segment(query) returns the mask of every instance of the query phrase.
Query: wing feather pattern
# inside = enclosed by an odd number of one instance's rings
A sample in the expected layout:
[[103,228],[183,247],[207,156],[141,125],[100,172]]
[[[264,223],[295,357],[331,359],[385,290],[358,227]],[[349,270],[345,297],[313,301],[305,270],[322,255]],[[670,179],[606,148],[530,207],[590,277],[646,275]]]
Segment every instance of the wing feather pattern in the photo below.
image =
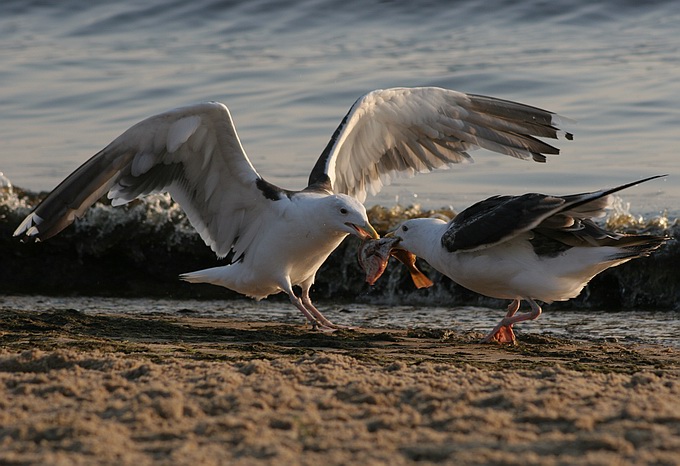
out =
[[[151,117],[133,126],[85,163],[61,183],[24,221],[14,233],[26,240],[44,240],[58,233],[69,225],[107,192],[114,205],[120,205],[150,193],[167,192],[181,205],[189,220],[207,244],[221,257],[228,255],[241,233],[263,211],[269,202],[255,184],[260,178],[243,150],[227,107],[219,103],[211,102],[181,108]],[[239,248],[241,253],[247,245],[241,244]]]
[[560,150],[536,138],[572,138],[572,134],[559,130],[560,117],[542,109],[504,100],[431,87],[416,88],[395,88],[370,92],[356,101],[342,121],[310,174],[309,186],[320,185],[335,192],[351,195],[364,202],[368,193],[375,194],[396,177],[408,177],[472,160],[467,151],[480,147],[518,158],[545,162],[547,154],[558,154]]
[[608,232],[595,225],[591,219],[603,217],[611,203],[611,194],[633,186],[666,175],[657,175],[611,188],[588,193],[559,196],[530,193],[519,196],[494,196],[475,204],[461,212],[449,222],[446,232],[442,235],[441,243],[449,252],[481,250],[509,240],[532,230],[540,231],[544,235],[561,239],[565,244],[569,244],[567,237],[576,235],[579,241],[590,239],[596,241],[605,238],[615,238],[617,234]]

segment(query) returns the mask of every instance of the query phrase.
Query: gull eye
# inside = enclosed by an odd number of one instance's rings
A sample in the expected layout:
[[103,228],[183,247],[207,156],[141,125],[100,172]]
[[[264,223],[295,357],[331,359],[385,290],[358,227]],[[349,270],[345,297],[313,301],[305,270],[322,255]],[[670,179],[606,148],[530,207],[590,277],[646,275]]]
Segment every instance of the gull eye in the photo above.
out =
[[405,232],[409,230],[408,226],[404,225],[403,225],[401,229],[403,229],[401,230]]
[[346,208],[341,208],[340,210],[341,214],[345,215],[346,213],[347,215],[348,211]]

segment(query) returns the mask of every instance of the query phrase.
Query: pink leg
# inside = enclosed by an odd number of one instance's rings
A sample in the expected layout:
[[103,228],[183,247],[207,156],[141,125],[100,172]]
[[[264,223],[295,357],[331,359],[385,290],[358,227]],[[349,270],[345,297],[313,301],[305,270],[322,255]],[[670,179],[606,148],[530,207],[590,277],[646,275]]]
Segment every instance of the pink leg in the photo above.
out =
[[316,329],[319,324],[315,318],[305,307],[300,299],[292,293],[290,293],[289,296],[291,303],[297,307],[303,314],[308,320],[312,327]]
[[501,343],[515,343],[515,336],[511,326],[507,325],[507,319],[512,318],[518,310],[520,306],[521,300],[515,298],[508,306],[505,318],[495,326],[493,330],[487,334],[481,342],[488,343],[495,341]]
[[301,298],[297,297],[290,282],[286,276],[285,282],[282,283],[282,287],[284,291],[288,294],[290,300],[293,305],[300,310],[309,322],[314,330],[325,327],[323,323],[318,321],[314,314],[305,306]]
[[309,292],[312,282],[304,283],[301,284],[302,292],[301,297],[297,297],[288,279],[282,287],[287,293],[292,304],[298,308],[308,320],[314,330],[318,330],[326,332],[332,332],[338,329],[351,328],[346,326],[335,324],[329,320],[312,304]]
[[508,311],[506,315],[482,341],[484,343],[488,343],[492,341],[497,341],[500,343],[515,343],[515,336],[512,327],[515,323],[530,320],[535,320],[541,315],[542,311],[541,307],[531,298],[523,298],[530,304],[532,311],[515,315],[519,309],[520,299],[513,300],[508,307]]
[[327,329],[350,329],[354,327],[335,324],[324,316],[313,304],[309,295],[309,288],[303,287],[302,295],[301,299],[303,304],[307,310],[311,313],[317,322]]

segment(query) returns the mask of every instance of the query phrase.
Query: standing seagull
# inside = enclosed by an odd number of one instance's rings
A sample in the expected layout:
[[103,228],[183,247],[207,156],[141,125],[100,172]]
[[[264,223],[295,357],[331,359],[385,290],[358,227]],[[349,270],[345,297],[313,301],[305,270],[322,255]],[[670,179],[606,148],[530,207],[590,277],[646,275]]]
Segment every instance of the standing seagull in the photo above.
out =
[[[433,218],[412,219],[404,222],[390,235],[395,237],[396,247],[405,249],[427,261],[431,266],[457,283],[473,291],[490,297],[511,300],[506,317],[481,341],[490,342],[515,343],[515,336],[512,327],[515,323],[539,318],[542,310],[535,300],[546,302],[564,301],[578,296],[585,285],[596,275],[605,270],[635,258],[647,256],[669,239],[665,236],[620,234],[608,231],[596,225],[591,219],[604,216],[611,202],[609,195],[624,189],[665,175],[659,175],[609,189],[589,193],[559,196],[531,193],[518,196],[494,196],[465,209],[449,222]],[[517,314],[521,300],[527,300],[532,311]]]
[[[308,186],[300,191],[284,190],[262,179],[250,162],[240,142],[226,105],[215,102],[193,105],[153,116],[131,127],[61,182],[18,227],[14,234],[25,240],[44,240],[62,231],[106,193],[116,206],[154,192],[168,192],[183,208],[192,225],[217,256],[229,258],[231,264],[182,275],[183,280],[216,284],[257,299],[283,291],[315,328],[339,328],[318,311],[308,295],[319,267],[349,233],[362,238],[378,236],[368,221],[363,203],[368,192],[375,194],[396,176],[411,176],[471,159],[466,151],[479,147],[518,158],[544,162],[547,154],[559,154],[559,150],[535,137],[572,139],[572,135],[558,129],[558,117],[551,112],[509,101],[432,87],[377,90],[360,97],[352,106],[311,171]],[[298,297],[292,289],[298,284],[302,292]]]

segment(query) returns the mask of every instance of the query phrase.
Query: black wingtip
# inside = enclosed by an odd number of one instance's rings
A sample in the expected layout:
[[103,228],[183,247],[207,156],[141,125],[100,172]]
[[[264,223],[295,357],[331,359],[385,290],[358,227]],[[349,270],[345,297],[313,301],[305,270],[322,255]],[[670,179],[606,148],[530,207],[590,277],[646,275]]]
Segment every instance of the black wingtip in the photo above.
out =
[[596,199],[602,198],[615,193],[637,185],[654,179],[661,178],[668,176],[667,174],[662,174],[660,175],[655,175],[631,182],[611,188],[589,193],[589,197],[585,198],[578,202],[573,203],[568,205],[569,208],[573,208],[589,203]]
[[661,174],[659,175],[655,175],[651,176],[635,181],[619,186],[608,191],[612,192],[611,193],[632,187],[654,179],[662,178],[668,176],[668,174]]
[[531,152],[533,153],[531,153],[533,161],[540,163],[546,163],[547,161],[547,157],[544,155],[540,153]]

